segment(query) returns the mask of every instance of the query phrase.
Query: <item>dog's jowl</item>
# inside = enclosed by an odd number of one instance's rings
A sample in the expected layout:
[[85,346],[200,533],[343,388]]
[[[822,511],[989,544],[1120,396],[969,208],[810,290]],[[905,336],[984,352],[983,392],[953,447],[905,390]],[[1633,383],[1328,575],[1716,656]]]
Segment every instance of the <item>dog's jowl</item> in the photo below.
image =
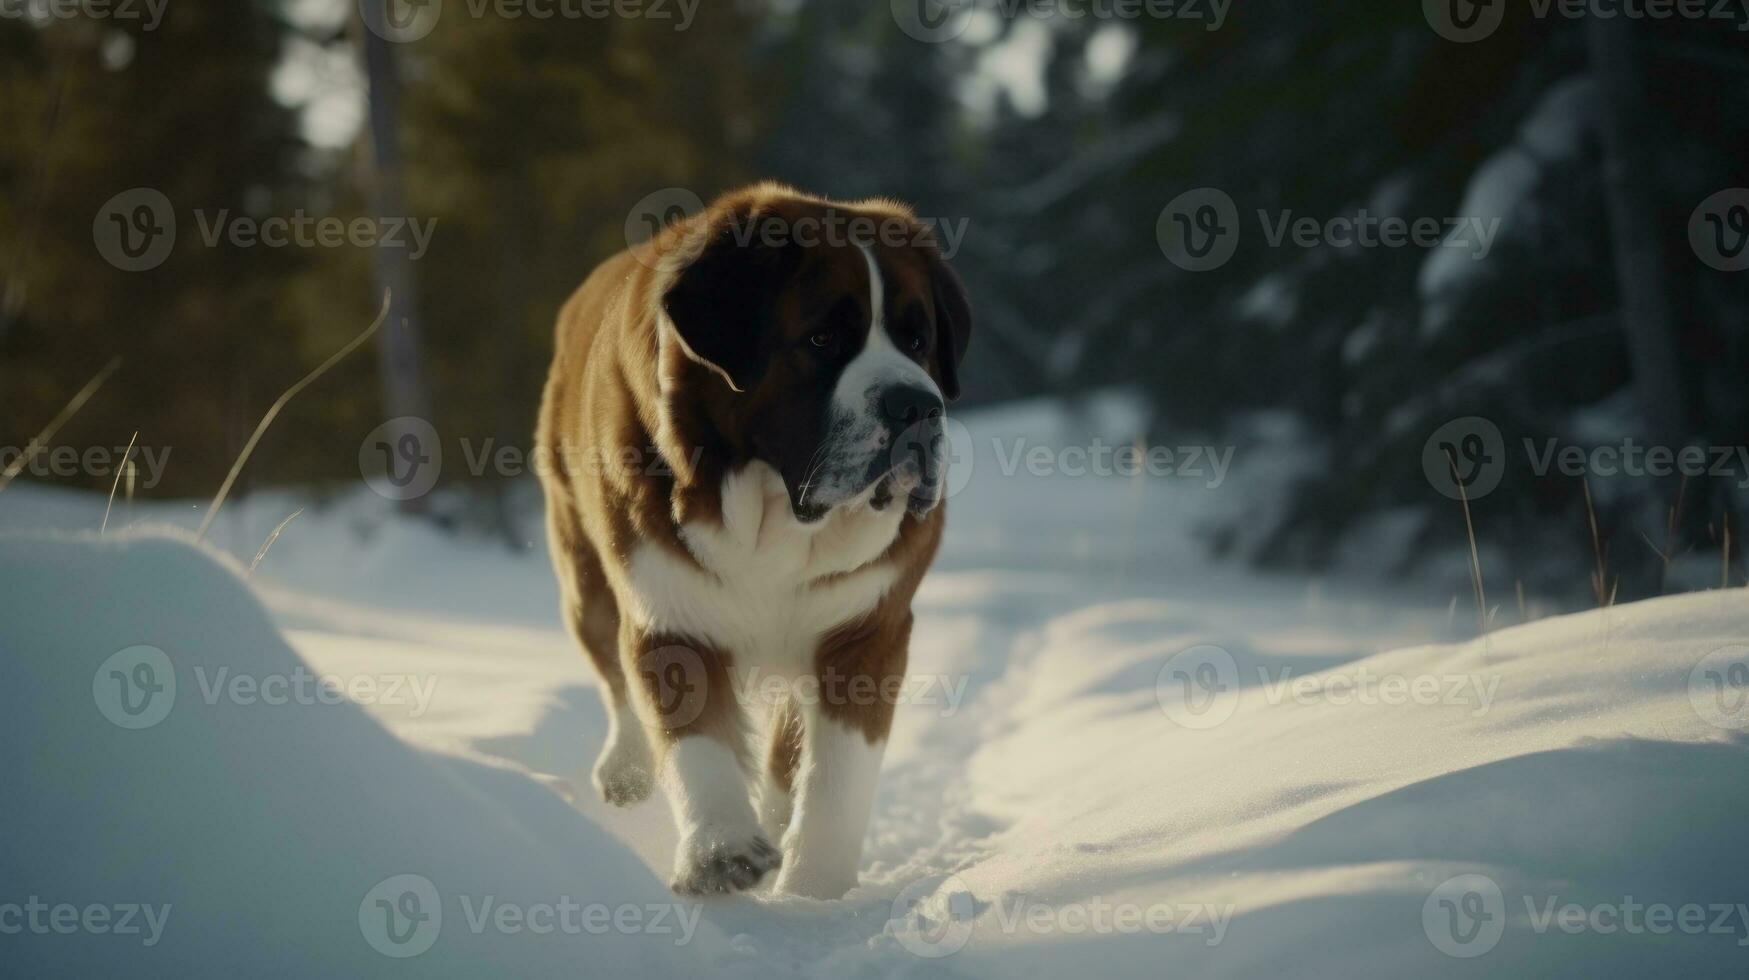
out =
[[[906,666],[913,597],[943,534],[942,412],[957,395],[972,323],[966,293],[928,230],[903,206],[883,200],[839,204],[768,183],[732,194],[595,269],[562,311],[539,423],[551,547],[567,622],[601,680],[611,725],[593,780],[607,802],[636,805],[661,784],[681,835],[671,884],[683,894],[725,893],[751,888],[772,872],[780,891],[833,899],[853,888],[883,750]],[[747,676],[782,682],[744,685]]]

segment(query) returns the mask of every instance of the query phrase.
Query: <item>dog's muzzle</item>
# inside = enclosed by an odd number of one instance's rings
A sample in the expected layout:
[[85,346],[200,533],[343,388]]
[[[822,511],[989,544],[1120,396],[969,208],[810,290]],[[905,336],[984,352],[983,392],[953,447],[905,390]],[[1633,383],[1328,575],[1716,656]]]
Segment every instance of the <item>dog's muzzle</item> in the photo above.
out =
[[891,480],[893,493],[906,495],[908,509],[917,514],[926,513],[940,502],[944,483],[947,454],[944,423],[945,405],[940,395],[932,390],[913,385],[900,385],[886,390],[879,397],[882,419],[889,435],[889,450],[884,460],[877,460],[875,470]]

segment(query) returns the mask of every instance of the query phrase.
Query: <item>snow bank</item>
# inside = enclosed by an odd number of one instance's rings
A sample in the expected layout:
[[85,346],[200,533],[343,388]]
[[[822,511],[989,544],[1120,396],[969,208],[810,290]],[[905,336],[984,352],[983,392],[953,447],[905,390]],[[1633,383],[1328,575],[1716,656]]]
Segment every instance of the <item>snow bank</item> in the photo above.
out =
[[[5,790],[0,796],[0,960],[17,976],[377,975],[417,971],[447,975],[674,975],[706,967],[723,941],[693,906],[678,905],[643,863],[524,774],[416,751],[387,732],[354,704],[324,692],[226,561],[172,537],[0,537],[0,764]],[[414,705],[416,686],[428,697],[451,696],[440,673],[383,676],[351,671],[331,676],[355,698]]]
[[1085,967],[1086,943],[1061,941],[1063,924],[1045,915],[1038,929],[1014,928],[995,911],[1021,904],[1055,909],[1162,908],[1201,928],[1186,932],[1113,931],[1098,953],[1102,974],[1224,976],[1737,975],[1749,960],[1749,854],[1741,846],[1742,815],[1749,801],[1749,684],[1729,672],[1749,655],[1749,602],[1737,591],[1677,597],[1544,621],[1461,645],[1412,648],[1329,665],[1255,647],[1168,602],[1096,606],[1049,623],[1034,654],[994,693],[1015,707],[970,758],[968,795],[1000,833],[929,902],[944,915],[957,892],[974,918],[954,968],[979,975],[1059,976]]

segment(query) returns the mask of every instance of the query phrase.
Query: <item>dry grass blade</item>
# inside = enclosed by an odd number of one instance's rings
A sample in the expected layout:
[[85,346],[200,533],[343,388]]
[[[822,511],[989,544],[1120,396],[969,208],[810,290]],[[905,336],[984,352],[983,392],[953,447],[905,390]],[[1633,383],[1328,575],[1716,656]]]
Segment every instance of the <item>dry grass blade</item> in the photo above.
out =
[[122,363],[121,357],[115,357],[87,383],[28,445],[23,453],[0,474],[0,491],[4,491],[29,462],[41,451],[67,421],[71,419],[120,367]]
[[287,526],[303,513],[304,509],[300,508],[279,523],[266,539],[249,566],[248,573],[250,577],[262,562],[270,549],[280,536]]
[[1732,543],[1729,519],[1728,513],[1723,516],[1723,539],[1721,551],[1721,589],[1729,588],[1730,555]]
[[385,321],[390,310],[390,295],[386,290],[380,313],[369,327],[326,361],[289,388],[270,408],[252,434],[225,479],[196,533],[196,541],[203,539],[215,519],[240,473],[261,438],[274,419],[295,396],[372,337]]
[[124,475],[129,472],[128,468],[134,446],[137,441],[138,431],[135,431],[125,452],[121,465],[117,467],[117,472],[110,491],[102,523],[100,529],[100,536],[105,534],[111,513],[115,496]]
[[1609,607],[1614,603],[1615,590],[1609,587],[1607,574],[1606,555],[1601,545],[1593,501],[1587,478],[1582,483],[1594,553],[1595,565],[1591,578],[1595,599],[1600,607]]
[[1452,472],[1454,482],[1458,488],[1468,536],[1472,571],[1472,582],[1476,599],[1480,632],[1484,634],[1488,632],[1489,615],[1486,604],[1483,579],[1479,563],[1479,554],[1464,483],[1451,450],[1447,449],[1446,453]]

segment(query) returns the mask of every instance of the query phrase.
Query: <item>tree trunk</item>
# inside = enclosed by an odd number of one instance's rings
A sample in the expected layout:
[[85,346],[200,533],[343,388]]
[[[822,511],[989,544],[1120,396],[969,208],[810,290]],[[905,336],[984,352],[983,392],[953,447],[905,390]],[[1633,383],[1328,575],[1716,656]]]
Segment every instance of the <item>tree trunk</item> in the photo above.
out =
[[1661,183],[1655,154],[1666,144],[1647,95],[1642,53],[1632,21],[1621,17],[1587,17],[1592,68],[1602,97],[1601,132],[1604,151],[1604,176],[1618,293],[1636,393],[1651,438],[1661,444],[1673,444],[1689,435],[1689,413],[1676,347],[1676,323],[1669,272],[1654,191]]
[[[377,248],[372,251],[379,300],[384,289],[392,294],[389,319],[376,336],[383,407],[388,419],[411,417],[434,422],[423,370],[415,280],[410,253],[406,248]],[[403,194],[398,112],[398,75],[393,43],[369,28],[363,32],[368,90],[372,167],[369,183],[374,218],[408,218]],[[422,497],[401,502],[403,511],[422,512]]]

